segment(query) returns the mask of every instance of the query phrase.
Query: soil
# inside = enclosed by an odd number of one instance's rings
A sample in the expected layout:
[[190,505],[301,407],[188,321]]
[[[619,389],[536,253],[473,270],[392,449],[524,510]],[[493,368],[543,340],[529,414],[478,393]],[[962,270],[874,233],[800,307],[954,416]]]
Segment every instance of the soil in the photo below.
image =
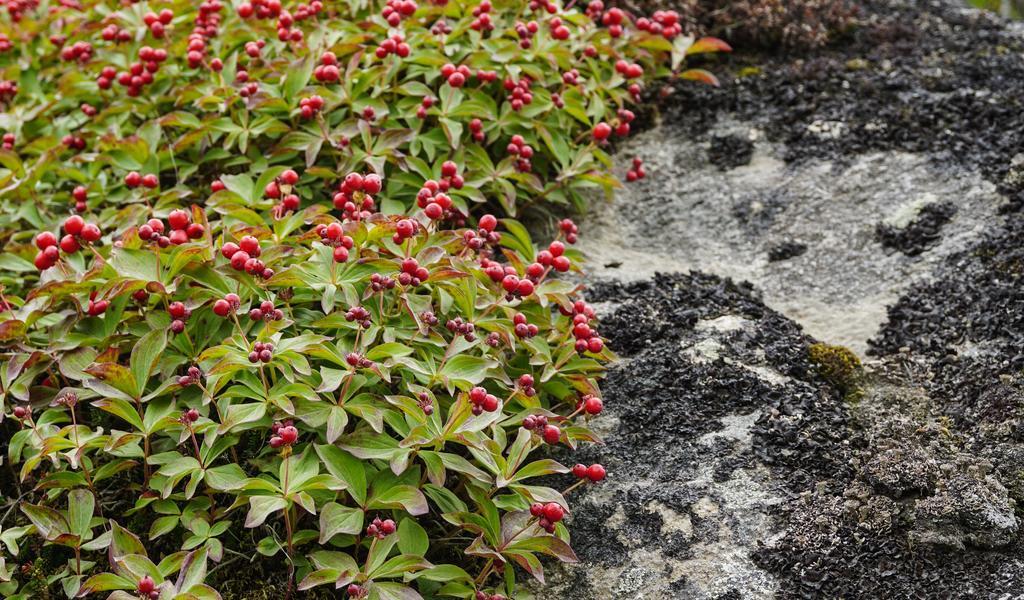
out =
[[[1017,598],[1024,592],[1024,549],[1020,526],[1024,505],[1024,281],[1024,59],[1024,27],[949,2],[863,2],[859,29],[823,50],[713,58],[713,71],[760,74],[724,78],[719,90],[683,83],[647,117],[648,131],[618,149],[622,156],[642,155],[650,175],[584,220],[582,242],[599,283],[588,291],[602,313],[602,331],[620,356],[604,385],[606,413],[598,420],[608,443],[578,458],[605,463],[610,479],[577,497],[569,528],[582,564],[557,569],[537,598]],[[864,365],[841,381],[830,374],[850,372],[811,360],[811,347],[818,341],[852,347]]]

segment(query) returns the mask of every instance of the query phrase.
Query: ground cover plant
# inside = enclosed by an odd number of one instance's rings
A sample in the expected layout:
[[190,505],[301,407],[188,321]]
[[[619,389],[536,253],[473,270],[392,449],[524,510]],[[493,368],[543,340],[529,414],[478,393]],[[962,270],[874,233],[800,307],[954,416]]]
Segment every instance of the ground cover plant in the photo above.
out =
[[[574,561],[566,524],[572,489],[604,480],[601,464],[561,465],[546,450],[600,442],[587,424],[603,407],[598,380],[610,356],[576,278],[558,276],[580,268],[576,223],[553,215],[584,204],[592,188],[613,190],[608,145],[630,133],[631,105],[652,80],[679,77],[713,83],[710,72],[684,67],[688,55],[729,49],[722,41],[680,36],[677,15],[665,11],[640,18],[592,1],[586,8],[541,1],[281,3],[277,0],[143,3],[11,0],[0,24],[0,240],[0,324],[3,445],[0,590],[5,597],[218,598],[217,583],[263,573],[247,591],[281,583],[268,598],[327,593],[377,599],[517,597],[524,576],[543,580],[542,556]],[[554,237],[537,244],[516,216],[557,221]],[[634,159],[625,179],[645,176],[641,159]]]

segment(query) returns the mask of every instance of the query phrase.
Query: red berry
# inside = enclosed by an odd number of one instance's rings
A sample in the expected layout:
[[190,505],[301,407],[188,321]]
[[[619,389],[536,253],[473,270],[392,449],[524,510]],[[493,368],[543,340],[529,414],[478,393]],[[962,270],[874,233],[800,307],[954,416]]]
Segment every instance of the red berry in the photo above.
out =
[[259,242],[254,236],[244,236],[239,242],[240,249],[253,257],[259,257],[261,250]]
[[231,307],[230,303],[224,299],[219,299],[214,303],[213,308],[213,312],[217,315],[221,317],[226,317],[230,313]]
[[543,434],[543,440],[549,444],[557,444],[559,440],[561,433],[559,427],[552,425],[548,425],[544,427]]
[[587,478],[588,469],[586,465],[581,464],[577,464],[573,466],[572,471],[573,475],[580,479]]
[[84,220],[79,215],[72,215],[66,219],[63,226],[66,233],[73,235],[79,235],[82,231],[85,224]]
[[168,222],[172,230],[182,230],[186,228],[191,219],[189,213],[181,209],[172,210],[168,217]]
[[497,220],[494,216],[490,214],[486,214],[479,219],[478,225],[480,228],[485,230],[489,232],[493,231],[497,225]]
[[606,476],[606,470],[602,465],[598,464],[592,464],[587,470],[587,477],[593,482],[598,482],[603,480]]
[[55,235],[51,232],[45,231],[38,234],[35,239],[35,244],[39,250],[44,250],[48,247],[56,245],[57,241]]
[[95,242],[99,240],[102,234],[99,228],[94,224],[88,223],[83,226],[80,236],[87,242]]
[[593,139],[599,141],[607,139],[610,135],[612,131],[611,126],[604,122],[599,122],[594,128],[592,134]]
[[543,510],[543,515],[549,522],[556,523],[561,521],[564,516],[564,510],[561,505],[551,502],[544,505]]
[[80,249],[80,245],[74,235],[68,234],[61,239],[60,244],[61,250],[69,254],[76,252]]
[[603,402],[601,399],[594,396],[587,396],[583,404],[584,411],[588,414],[595,415],[600,414],[603,409]]

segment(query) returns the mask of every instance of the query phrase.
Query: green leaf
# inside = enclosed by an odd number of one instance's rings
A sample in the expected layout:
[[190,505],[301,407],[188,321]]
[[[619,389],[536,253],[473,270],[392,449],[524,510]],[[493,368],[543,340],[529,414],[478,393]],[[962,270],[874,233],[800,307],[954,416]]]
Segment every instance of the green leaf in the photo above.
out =
[[116,363],[108,362],[102,362],[94,364],[85,370],[85,372],[95,377],[104,383],[123,393],[132,398],[138,398],[140,395],[140,391],[133,376],[131,371],[127,368]]
[[49,541],[54,541],[62,535],[70,534],[70,527],[66,519],[57,511],[48,507],[25,503],[21,503],[21,510],[32,523],[43,537]]
[[217,430],[218,434],[224,434],[229,432],[241,425],[251,423],[258,421],[264,417],[266,413],[266,405],[259,403],[250,403],[248,404],[237,404],[229,407],[223,421]]
[[136,344],[132,351],[130,359],[130,369],[135,381],[135,389],[140,393],[145,390],[150,374],[166,348],[167,336],[167,328],[157,328],[144,335]]
[[364,465],[361,461],[338,447],[329,445],[318,445],[314,448],[329,473],[343,482],[348,492],[356,502],[363,506],[366,502],[367,484],[367,479]]
[[360,533],[363,528],[363,513],[362,509],[343,506],[334,502],[330,502],[321,509],[320,518],[320,531],[319,542],[322,546],[334,536],[338,534],[346,534],[355,535]]
[[282,86],[282,92],[285,99],[291,104],[299,92],[305,87],[309,80],[314,66],[312,54],[307,56],[292,63],[285,76]]
[[250,509],[247,514],[245,522],[245,527],[250,528],[260,526],[270,514],[286,507],[287,503],[283,498],[276,496],[254,496],[249,499]]
[[373,496],[370,500],[368,506],[370,508],[403,508],[414,516],[427,513],[429,509],[424,495],[416,487],[409,485],[394,485]]
[[91,529],[90,525],[93,515],[95,504],[95,498],[90,490],[80,488],[70,491],[68,495],[68,523],[70,528],[70,532],[78,536],[84,540],[91,536]]
[[404,554],[411,555],[424,556],[429,548],[429,538],[426,532],[414,519],[409,518],[405,518],[400,521],[397,531],[399,537],[398,546],[400,551]]

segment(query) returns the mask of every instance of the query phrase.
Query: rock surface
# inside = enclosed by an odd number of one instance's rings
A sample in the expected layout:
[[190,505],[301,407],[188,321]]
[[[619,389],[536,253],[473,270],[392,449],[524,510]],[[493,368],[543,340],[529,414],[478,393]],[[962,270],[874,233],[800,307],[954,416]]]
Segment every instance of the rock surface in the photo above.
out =
[[[869,2],[856,36],[812,55],[732,58],[717,71],[757,65],[762,74],[730,81],[719,90],[682,86],[663,106],[663,117],[618,152],[643,157],[649,176],[588,216],[581,244],[600,282],[588,292],[602,311],[602,330],[621,357],[604,385],[607,411],[598,422],[609,445],[566,460],[602,460],[610,474],[608,482],[588,488],[576,499],[570,526],[581,564],[550,569],[548,586],[537,598],[737,599],[742,598],[1024,598],[1024,431],[1021,418],[1024,407],[1024,158],[1024,27],[945,3]],[[864,372],[847,381],[826,380],[808,350],[818,340],[851,348],[864,359]]]

